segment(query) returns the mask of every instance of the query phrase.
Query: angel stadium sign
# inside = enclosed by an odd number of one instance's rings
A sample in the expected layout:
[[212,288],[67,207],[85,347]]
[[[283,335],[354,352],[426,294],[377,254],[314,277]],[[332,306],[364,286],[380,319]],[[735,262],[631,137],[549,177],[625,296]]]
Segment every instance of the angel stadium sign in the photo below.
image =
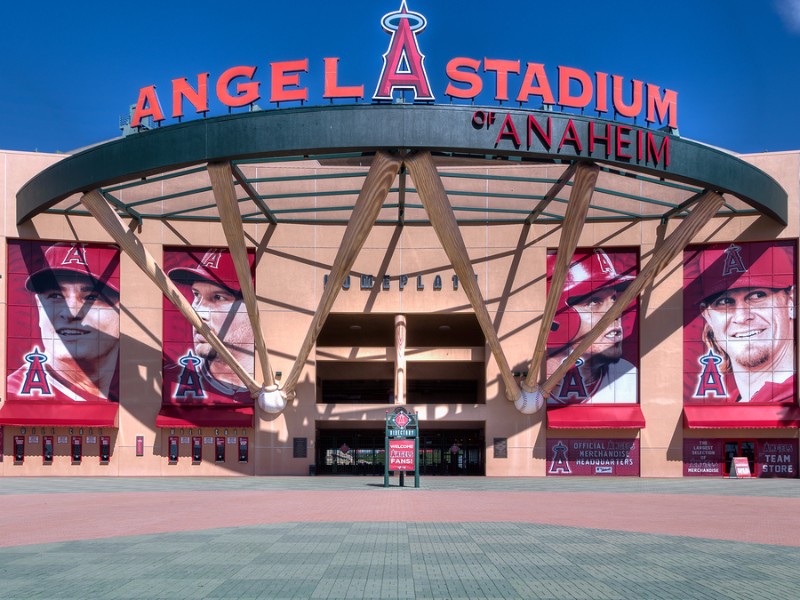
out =
[[[374,89],[370,100],[376,103],[404,101],[407,93],[413,103],[432,103],[438,99],[431,84],[419,39],[427,24],[427,19],[420,13],[408,9],[406,0],[402,0],[399,10],[383,15],[381,26],[391,37],[374,88],[363,82],[339,82],[339,57],[324,57],[322,64],[312,65],[308,58],[270,62],[268,75],[264,78],[257,76],[257,65],[235,65],[214,76],[209,72],[199,73],[193,79],[178,77],[171,81],[171,102],[161,103],[154,84],[140,88],[131,119],[130,127],[139,128],[150,118],[159,125],[168,117],[181,120],[188,105],[199,115],[207,116],[213,99],[228,109],[249,107],[253,109],[264,98],[277,106],[287,102],[309,102],[309,84],[322,85],[322,99],[333,102],[338,99],[363,100],[366,89]],[[521,107],[560,107],[567,110],[594,111],[599,115],[613,112],[614,116],[636,120],[643,117],[648,126],[677,129],[677,92],[649,83],[602,72],[589,73],[579,68],[559,66],[553,71],[544,64],[527,59],[477,58],[460,56],[449,59],[444,67],[445,87],[440,94],[451,100],[474,101],[482,92],[491,93],[496,103],[515,102]]]

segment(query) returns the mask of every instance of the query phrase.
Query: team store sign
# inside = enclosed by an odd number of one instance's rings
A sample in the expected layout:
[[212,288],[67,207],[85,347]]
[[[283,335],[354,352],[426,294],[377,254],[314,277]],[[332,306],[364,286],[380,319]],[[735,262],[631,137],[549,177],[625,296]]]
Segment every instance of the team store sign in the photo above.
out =
[[[589,73],[574,67],[558,66],[552,82],[544,64],[520,59],[454,57],[447,62],[444,71],[447,82],[443,92],[448,98],[473,102],[486,90],[490,92],[496,102],[515,102],[522,106],[528,105],[559,106],[567,109],[605,113],[632,119],[643,118],[650,125],[677,128],[677,92],[648,83],[602,72]],[[162,104],[153,85],[142,87],[139,91],[131,122],[131,127],[138,127],[148,118],[160,124],[168,115],[175,120],[184,117],[184,104],[190,105],[197,114],[208,114],[211,96],[227,109],[253,106],[264,97],[262,86],[269,89],[268,101],[277,105],[283,102],[309,102],[308,76],[323,84],[322,99],[330,101],[337,99],[361,100],[365,98],[365,84],[345,85],[339,82],[339,57],[324,57],[321,65],[313,66],[307,58],[271,62],[269,77],[264,82],[256,76],[257,67],[252,65],[236,65],[225,70],[212,81],[210,72],[198,73],[191,82],[186,76],[171,80],[170,104]],[[371,99],[375,102],[392,102],[398,92],[412,94],[414,102],[430,103],[436,101],[418,37],[426,29],[427,19],[422,14],[408,9],[406,0],[402,0],[399,10],[383,15],[381,26],[391,36]]]

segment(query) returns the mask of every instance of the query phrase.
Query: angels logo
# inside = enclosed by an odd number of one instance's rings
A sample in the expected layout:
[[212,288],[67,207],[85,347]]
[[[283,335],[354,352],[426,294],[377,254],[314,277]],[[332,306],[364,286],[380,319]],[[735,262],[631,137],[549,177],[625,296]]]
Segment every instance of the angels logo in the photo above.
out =
[[414,91],[414,100],[434,101],[427,74],[423,63],[424,57],[419,48],[417,34],[425,29],[427,22],[423,14],[408,11],[406,1],[402,0],[400,10],[384,15],[381,21],[384,30],[392,35],[387,52],[383,55],[384,65],[372,100],[392,100],[392,94],[395,89],[409,89]]
[[594,252],[598,263],[601,269],[602,273],[613,276],[617,275],[615,268],[605,251],[601,249],[595,249]]
[[62,265],[73,264],[77,264],[85,266],[89,266],[87,264],[85,253],[85,249],[82,245],[72,244],[71,248],[67,252],[61,262]]
[[219,263],[221,256],[221,250],[217,249],[212,249],[207,252],[202,259],[201,263],[204,267],[212,269],[216,269],[219,267]]
[[52,392],[48,381],[48,377],[43,364],[48,360],[47,356],[39,351],[38,347],[34,347],[34,351],[24,356],[25,361],[30,364],[25,373],[23,383],[19,392],[20,395],[38,395],[51,396]]
[[731,244],[724,252],[724,261],[722,271],[722,276],[727,276],[733,273],[746,273],[747,269],[741,254],[741,247],[734,244]]
[[202,359],[196,356],[189,350],[188,354],[180,358],[178,362],[182,367],[174,397],[184,399],[188,397],[193,398],[200,398],[205,397],[200,374],[197,369],[202,363]]
[[568,447],[560,441],[552,447],[553,457],[549,472],[552,473],[559,473],[570,474],[571,472],[567,456]]
[[580,372],[579,367],[585,362],[580,357],[576,362],[574,366],[569,369],[565,375],[562,381],[556,396],[559,400],[566,400],[571,397],[584,398],[588,397],[587,390],[582,376]]
[[722,357],[713,353],[711,349],[707,353],[698,359],[699,363],[703,365],[703,370],[699,377],[698,386],[694,396],[701,398],[706,397],[707,395],[723,397],[727,396],[723,377],[720,372],[718,367],[723,361]]

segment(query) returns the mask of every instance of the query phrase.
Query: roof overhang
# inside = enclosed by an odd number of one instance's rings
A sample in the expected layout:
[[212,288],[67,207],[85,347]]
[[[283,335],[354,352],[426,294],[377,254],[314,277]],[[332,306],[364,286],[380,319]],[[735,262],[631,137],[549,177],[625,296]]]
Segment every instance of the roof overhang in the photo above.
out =
[[547,407],[547,428],[554,429],[640,429],[645,428],[645,419],[639,404],[604,405],[600,404],[577,404],[558,407]]
[[[761,213],[785,225],[787,217],[787,194],[774,179],[750,164],[729,153],[673,135],[628,124],[565,113],[492,107],[398,104],[338,105],[258,111],[190,121],[138,133],[95,146],[59,161],[33,178],[17,193],[17,220],[20,224],[42,212],[79,213],[78,202],[63,204],[70,197],[92,190],[108,191],[113,186],[143,186],[152,177],[169,176],[176,191],[166,200],[183,197],[198,190],[182,190],[176,182],[194,167],[203,170],[207,164],[226,160],[241,166],[279,160],[338,160],[340,164],[366,165],[372,152],[431,151],[443,164],[501,166],[595,162],[621,182],[637,177],[654,191],[660,185],[672,192],[666,202],[648,189],[636,196],[624,183],[616,187],[613,176],[601,181],[601,192],[608,192],[609,202],[588,215],[587,220],[683,217],[700,191],[713,190],[727,195],[720,215]],[[519,201],[535,201],[537,196],[504,192],[488,194],[490,215],[483,221],[526,222],[532,211],[516,210]],[[190,215],[191,210],[166,211],[148,215],[128,201],[110,199],[121,213],[136,218],[177,218]],[[447,177],[538,183],[537,177],[464,173],[455,168]],[[251,215],[244,209],[245,221],[280,221],[270,213],[270,195],[261,194]],[[564,215],[556,209],[534,214],[537,221],[560,221]],[[251,176],[243,167],[238,187],[253,194]],[[613,207],[624,200],[634,200],[633,208],[620,210]],[[138,195],[137,205],[146,206],[148,191]],[[196,218],[214,219],[212,212],[198,212]],[[547,134],[550,143],[544,142],[541,133]],[[402,199],[405,190],[396,190]],[[300,203],[300,194],[291,197]]]
[[777,403],[762,405],[739,404],[719,405],[684,405],[684,426],[689,429],[730,428],[784,428],[800,426],[800,408],[795,404],[790,405]]

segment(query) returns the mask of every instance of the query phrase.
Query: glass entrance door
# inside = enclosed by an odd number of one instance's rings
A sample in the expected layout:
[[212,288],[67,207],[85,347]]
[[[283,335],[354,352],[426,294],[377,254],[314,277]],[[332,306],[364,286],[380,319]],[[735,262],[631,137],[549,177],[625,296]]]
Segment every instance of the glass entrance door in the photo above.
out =
[[738,456],[747,457],[751,474],[755,474],[755,450],[756,444],[754,440],[727,440],[724,445],[724,476],[730,475],[733,458]]
[[[384,430],[330,430],[326,429],[317,431],[316,458],[316,474],[367,475],[383,475],[385,459]],[[422,430],[420,437],[420,475],[485,475],[485,442],[482,428],[461,430]]]

